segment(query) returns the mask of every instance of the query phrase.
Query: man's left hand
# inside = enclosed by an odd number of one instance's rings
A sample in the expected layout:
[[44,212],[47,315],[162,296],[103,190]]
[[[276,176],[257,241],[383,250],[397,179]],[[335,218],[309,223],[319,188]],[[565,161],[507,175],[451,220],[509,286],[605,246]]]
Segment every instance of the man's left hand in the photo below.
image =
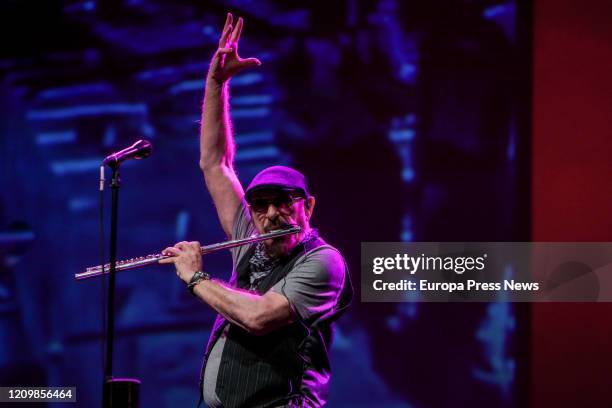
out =
[[159,264],[167,264],[171,263],[175,265],[177,275],[183,282],[188,283],[196,272],[202,270],[202,260],[201,247],[199,242],[195,241],[189,242],[183,241],[176,244],[172,247],[168,247],[162,251],[162,254],[171,256],[172,257],[159,260]]

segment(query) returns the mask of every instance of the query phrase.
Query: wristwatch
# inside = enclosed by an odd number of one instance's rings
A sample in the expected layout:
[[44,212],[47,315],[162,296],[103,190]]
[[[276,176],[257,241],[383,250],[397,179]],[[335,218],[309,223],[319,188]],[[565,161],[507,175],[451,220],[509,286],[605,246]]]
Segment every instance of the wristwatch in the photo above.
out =
[[187,285],[187,287],[190,293],[194,296],[196,296],[194,292],[195,287],[200,281],[205,280],[209,280],[211,279],[210,275],[202,271],[197,271],[192,277]]

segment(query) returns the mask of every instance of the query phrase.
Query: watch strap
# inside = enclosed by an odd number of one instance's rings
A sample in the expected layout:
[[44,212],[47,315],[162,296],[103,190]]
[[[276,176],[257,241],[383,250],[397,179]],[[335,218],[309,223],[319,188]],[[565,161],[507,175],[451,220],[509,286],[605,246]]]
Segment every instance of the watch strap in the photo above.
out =
[[195,286],[203,280],[210,280],[210,275],[202,271],[197,271],[192,277],[187,285],[187,287],[190,293],[194,296],[195,296],[194,290]]

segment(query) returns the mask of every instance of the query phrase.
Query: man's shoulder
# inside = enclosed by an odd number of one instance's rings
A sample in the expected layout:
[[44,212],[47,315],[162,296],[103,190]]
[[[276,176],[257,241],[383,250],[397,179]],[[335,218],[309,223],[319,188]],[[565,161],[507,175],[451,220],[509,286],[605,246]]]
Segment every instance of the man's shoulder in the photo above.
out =
[[297,260],[294,268],[305,274],[309,279],[329,281],[329,280],[342,281],[346,270],[346,264],[344,258],[338,249],[324,242],[323,244],[309,250],[300,256]]
[[318,245],[307,251],[302,255],[304,258],[313,259],[324,259],[322,260],[331,259],[329,260],[338,259],[344,259],[340,251],[335,247],[322,240],[322,242]]

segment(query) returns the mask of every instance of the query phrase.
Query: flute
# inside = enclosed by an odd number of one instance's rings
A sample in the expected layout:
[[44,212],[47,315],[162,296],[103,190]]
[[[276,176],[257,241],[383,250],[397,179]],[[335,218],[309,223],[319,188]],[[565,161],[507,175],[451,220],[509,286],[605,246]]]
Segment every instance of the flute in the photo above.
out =
[[[298,233],[302,230],[300,226],[293,226],[290,228],[284,229],[240,239],[232,240],[200,247],[202,255],[208,254],[219,250],[232,248],[253,243],[261,242],[265,240]],[[116,271],[128,270],[142,267],[158,263],[159,260],[169,258],[170,256],[158,253],[116,262]],[[108,263],[103,266],[100,265],[89,267],[83,272],[75,274],[75,280],[82,280],[104,275],[110,273],[110,264]]]

